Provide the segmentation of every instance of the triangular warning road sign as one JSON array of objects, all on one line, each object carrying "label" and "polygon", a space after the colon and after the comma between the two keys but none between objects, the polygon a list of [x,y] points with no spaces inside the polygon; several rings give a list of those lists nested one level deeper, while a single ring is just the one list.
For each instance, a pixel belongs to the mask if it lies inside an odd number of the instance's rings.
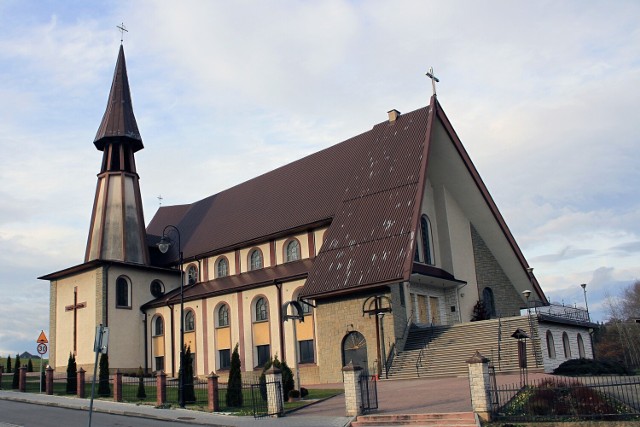
[{"label": "triangular warning road sign", "polygon": [[41,331],[41,332],[36,342],[39,343],[48,343],[48,340],[44,332],[45,331]]}]

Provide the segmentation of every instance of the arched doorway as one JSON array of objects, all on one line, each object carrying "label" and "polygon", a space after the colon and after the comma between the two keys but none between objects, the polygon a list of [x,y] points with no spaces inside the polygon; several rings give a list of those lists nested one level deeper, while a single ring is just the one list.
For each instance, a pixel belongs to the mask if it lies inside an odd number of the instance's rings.
[{"label": "arched doorway", "polygon": [[356,331],[352,331],[345,336],[342,343],[342,362],[344,367],[351,362],[355,365],[362,367],[366,372],[368,369],[367,346],[365,337],[360,333]]}]

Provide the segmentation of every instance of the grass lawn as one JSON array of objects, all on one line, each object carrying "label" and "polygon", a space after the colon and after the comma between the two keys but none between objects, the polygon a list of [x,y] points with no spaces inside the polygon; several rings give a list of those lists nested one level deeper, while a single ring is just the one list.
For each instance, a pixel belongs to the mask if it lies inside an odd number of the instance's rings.
[{"label": "grass lawn", "polygon": [[[48,359],[31,359],[33,367],[34,372],[40,372],[40,365],[42,362],[45,369],[48,363]],[[0,357],[0,364],[4,369],[4,374],[8,373],[6,371],[7,361],[7,357]],[[28,358],[27,360],[20,359],[21,366],[27,366],[28,362]],[[12,370],[15,365],[15,356],[13,354],[11,358]]]}]

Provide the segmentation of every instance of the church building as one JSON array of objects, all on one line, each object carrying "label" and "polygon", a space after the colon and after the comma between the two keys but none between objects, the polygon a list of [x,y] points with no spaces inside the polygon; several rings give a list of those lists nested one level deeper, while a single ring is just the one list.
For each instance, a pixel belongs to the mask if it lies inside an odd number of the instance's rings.
[{"label": "church building", "polygon": [[[109,326],[109,360],[111,369],[161,371],[177,377],[181,341],[190,348],[194,373],[202,377],[213,371],[225,379],[234,347],[238,347],[244,376],[257,372],[275,355],[294,369],[302,384],[340,382],[342,367],[350,361],[380,375],[406,347],[408,331],[469,324],[480,303],[487,318],[498,319],[520,316],[521,309],[550,306],[533,273],[434,93],[427,106],[405,114],[391,109],[386,120],[354,137],[191,204],[160,207],[146,227],[134,154],[144,148],[133,110],[123,47],[120,47],[108,103],[93,144],[102,154],[85,254],[84,263],[40,277],[50,282],[50,365],[57,371],[65,371],[69,353],[75,354],[78,366],[90,370],[94,362],[93,343],[96,325]],[[544,330],[560,334],[569,327],[577,328],[568,340],[584,334],[585,322],[559,323]],[[531,327],[541,358],[550,356]],[[582,340],[582,352],[592,353],[589,339]]]}]

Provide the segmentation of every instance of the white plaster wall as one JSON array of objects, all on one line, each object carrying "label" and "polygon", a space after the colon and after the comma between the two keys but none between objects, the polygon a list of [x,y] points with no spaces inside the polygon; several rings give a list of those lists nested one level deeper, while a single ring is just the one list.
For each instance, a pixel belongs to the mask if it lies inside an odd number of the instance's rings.
[{"label": "white plaster wall", "polygon": [[[567,360],[579,358],[579,351],[577,337],[578,333],[582,336],[585,352],[585,357],[589,359],[593,359],[593,351],[591,338],[589,334],[588,329],[570,325],[547,323],[539,323],[539,335],[541,342],[544,370],[549,373],[551,372],[561,364]],[[553,335],[556,358],[550,358],[548,350],[546,337],[547,331],[551,331]],[[571,351],[571,357],[565,357],[562,336],[564,331],[568,334]]]}]

